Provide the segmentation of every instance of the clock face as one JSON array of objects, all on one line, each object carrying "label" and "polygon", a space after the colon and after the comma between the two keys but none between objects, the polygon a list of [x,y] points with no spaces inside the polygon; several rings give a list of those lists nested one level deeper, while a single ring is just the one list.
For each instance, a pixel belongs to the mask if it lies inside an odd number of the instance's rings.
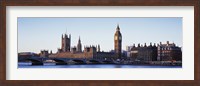
[{"label": "clock face", "polygon": [[119,37],[115,36],[115,40],[119,39],[117,38]]},{"label": "clock face", "polygon": [[119,38],[120,41],[122,39],[120,35]]},{"label": "clock face", "polygon": [[121,36],[117,37],[119,36],[115,36],[115,40],[121,40],[122,39]]}]

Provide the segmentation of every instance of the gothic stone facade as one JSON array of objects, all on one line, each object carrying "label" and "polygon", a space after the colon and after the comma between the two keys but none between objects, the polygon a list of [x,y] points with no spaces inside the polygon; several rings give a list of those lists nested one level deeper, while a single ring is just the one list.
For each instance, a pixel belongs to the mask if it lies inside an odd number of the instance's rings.
[{"label": "gothic stone facade", "polygon": [[82,58],[89,59],[94,57],[96,52],[96,47],[93,46],[89,47],[85,47],[83,53],[82,51],[80,52],[81,51],[76,51],[75,48],[71,48],[73,49],[75,49],[69,52],[58,52],[54,54],[49,55],[49,57],[53,57],[66,58]]},{"label": "gothic stone facade", "polygon": [[122,36],[120,31],[119,24],[116,29],[116,31],[114,37],[114,45],[115,53],[117,54],[117,58],[121,59],[122,55],[121,56],[122,50]]},{"label": "gothic stone facade", "polygon": [[100,45],[96,46],[94,46],[84,47],[84,49],[82,52],[82,46],[81,41],[79,36],[79,38],[77,46],[73,47],[71,47],[71,35],[64,34],[64,37],[62,34],[62,40],[61,49],[58,49],[58,52],[53,54],[52,52],[49,56],[49,57],[53,57],[66,58],[82,58],[89,59],[91,58],[104,60],[107,59],[117,59],[121,57],[122,36],[121,35],[119,25],[118,25],[116,29],[116,31],[114,37],[115,50],[114,54],[113,52],[101,52],[100,49]]}]

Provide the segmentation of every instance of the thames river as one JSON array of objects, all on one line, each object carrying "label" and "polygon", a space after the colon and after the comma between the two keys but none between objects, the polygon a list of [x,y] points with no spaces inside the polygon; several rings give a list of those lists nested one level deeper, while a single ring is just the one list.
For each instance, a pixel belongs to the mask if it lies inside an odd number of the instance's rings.
[{"label": "thames river", "polygon": [[18,68],[182,68],[182,66],[154,66],[150,65],[152,66],[142,65],[123,65],[107,64],[91,64],[75,65],[55,65],[55,63],[45,63],[42,65],[31,65],[31,63],[19,62],[18,64]]}]

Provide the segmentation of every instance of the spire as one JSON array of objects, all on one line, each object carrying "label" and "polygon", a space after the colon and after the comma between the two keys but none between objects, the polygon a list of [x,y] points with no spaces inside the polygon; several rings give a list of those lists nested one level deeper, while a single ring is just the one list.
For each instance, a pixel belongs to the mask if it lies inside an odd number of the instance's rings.
[{"label": "spire", "polygon": [[67,27],[66,30],[65,34],[67,34]]},{"label": "spire", "polygon": [[77,51],[80,52],[82,52],[82,46],[80,38],[80,35],[79,37],[77,47]]},{"label": "spire", "polygon": [[51,49],[50,54],[52,54],[52,50]]},{"label": "spire", "polygon": [[79,35],[79,38],[78,42],[81,43],[80,37]]},{"label": "spire", "polygon": [[65,34],[65,38],[68,38],[68,36],[69,35]]},{"label": "spire", "polygon": [[100,52],[100,45],[98,43],[98,52]]},{"label": "spire", "polygon": [[64,33],[64,37],[67,38],[68,38],[67,32],[67,28],[66,27],[66,32]]},{"label": "spire", "polygon": [[117,26],[116,30],[119,31],[120,31],[119,24],[117,24]]}]

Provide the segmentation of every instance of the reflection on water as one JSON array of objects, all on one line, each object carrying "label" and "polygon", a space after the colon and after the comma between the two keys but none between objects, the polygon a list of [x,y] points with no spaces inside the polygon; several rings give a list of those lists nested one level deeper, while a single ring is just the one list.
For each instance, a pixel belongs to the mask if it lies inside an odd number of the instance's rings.
[{"label": "reflection on water", "polygon": [[107,64],[92,64],[76,65],[57,65],[54,63],[44,63],[44,65],[34,65],[34,67],[31,63],[19,62],[18,64],[18,68],[182,68],[182,66],[155,66],[139,65],[123,65]]}]

